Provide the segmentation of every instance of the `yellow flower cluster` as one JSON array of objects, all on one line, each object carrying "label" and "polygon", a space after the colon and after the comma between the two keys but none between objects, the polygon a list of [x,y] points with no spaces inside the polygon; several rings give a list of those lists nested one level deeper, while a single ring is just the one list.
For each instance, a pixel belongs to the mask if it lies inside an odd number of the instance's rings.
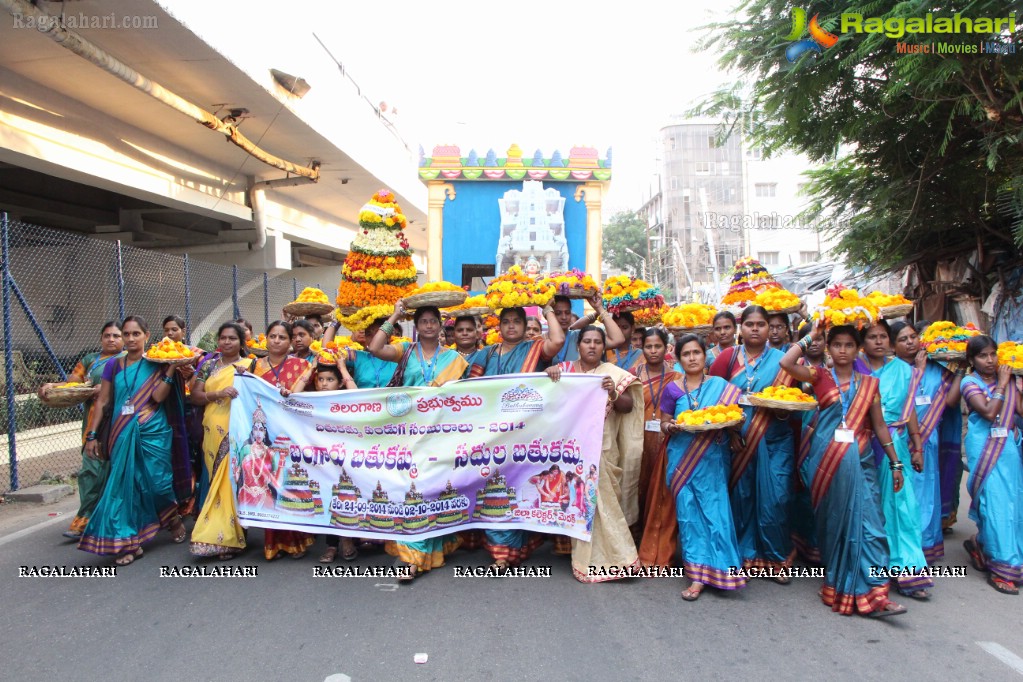
[{"label": "yellow flower cluster", "polygon": [[693,426],[706,424],[732,422],[743,418],[743,409],[736,405],[713,405],[708,407],[696,410],[688,410],[679,414],[676,421],[680,424]]},{"label": "yellow flower cluster", "polygon": [[389,228],[396,227],[403,229],[407,225],[407,220],[402,211],[401,207],[397,204],[393,193],[386,189],[382,189],[373,195],[368,204],[379,208],[393,210],[393,215],[382,216],[376,211],[365,206],[359,212],[359,222],[365,227],[371,227],[382,225]]},{"label": "yellow flower cluster", "polygon": [[597,284],[589,274],[574,271],[572,272],[554,274],[541,280],[541,283],[550,285],[559,288],[563,285],[569,288],[580,288],[595,291],[599,288]]},{"label": "yellow flower cluster", "polygon": [[980,330],[971,323],[961,327],[950,321],[938,321],[931,324],[920,338],[920,342],[929,354],[964,353],[969,338],[980,334]]},{"label": "yellow flower cluster", "polygon": [[873,291],[867,297],[878,307],[886,307],[910,304],[913,302],[901,295],[888,295],[878,291]]},{"label": "yellow flower cluster", "polygon": [[391,343],[413,343],[413,339],[409,337],[403,336],[399,336],[391,338]]},{"label": "yellow flower cluster", "polygon": [[486,295],[481,293],[480,295],[469,297],[460,305],[443,309],[443,312],[450,313],[456,313],[461,310],[465,310],[470,308],[485,307],[487,306]]},{"label": "yellow flower cluster", "polygon": [[798,388],[793,387],[773,386],[769,386],[760,392],[751,394],[761,398],[773,400],[795,402],[815,402],[813,398]]},{"label": "yellow flower cluster", "polygon": [[826,326],[853,325],[859,328],[873,323],[878,317],[878,307],[875,302],[868,298],[861,297],[856,289],[842,289],[837,296],[827,296],[822,306],[816,309],[813,314],[813,319],[819,322],[823,321]]},{"label": "yellow flower cluster", "polygon": [[367,280],[375,282],[380,281],[389,281],[413,279],[417,276],[417,270],[414,266],[409,268],[393,268],[383,269],[379,268],[353,269],[352,270],[347,263],[342,266],[342,274],[346,277],[353,279]]},{"label": "yellow flower cluster", "polygon": [[302,291],[295,302],[302,303],[315,303],[330,304],[329,297],[320,289],[313,287],[305,287]]},{"label": "yellow flower cluster", "polygon": [[194,355],[193,351],[187,346],[180,342],[174,342],[165,336],[159,343],[150,347],[145,356],[151,359],[169,360],[192,358]]},{"label": "yellow flower cluster", "polygon": [[492,329],[486,333],[485,341],[485,345],[493,345],[498,344],[504,342],[500,334],[500,331],[496,329]]},{"label": "yellow flower cluster", "polygon": [[364,350],[364,346],[353,340],[351,336],[336,336],[333,342],[336,346],[338,350],[354,350],[359,351]]},{"label": "yellow flower cluster", "polygon": [[998,345],[997,353],[999,365],[1008,365],[1014,370],[1023,370],[1023,345],[1019,345],[1013,341],[1007,341]]},{"label": "yellow flower cluster", "polygon": [[447,281],[440,281],[436,282],[430,282],[414,290],[409,296],[419,294],[435,292],[446,292],[450,291],[455,292],[461,292],[465,290]]},{"label": "yellow flower cluster", "polygon": [[60,384],[54,385],[53,388],[61,389],[68,388],[75,388],[88,386],[91,384],[80,382],[66,382]]},{"label": "yellow flower cluster", "polygon": [[641,293],[652,288],[652,285],[639,278],[634,278],[624,275],[612,277],[605,281],[603,291],[604,298],[614,298],[627,296],[631,296],[635,299],[639,298]]},{"label": "yellow flower cluster", "polygon": [[267,340],[265,334],[261,333],[257,337],[246,340],[246,346],[251,349],[267,351]]},{"label": "yellow flower cluster", "polygon": [[759,305],[770,311],[774,311],[786,309],[800,305],[800,299],[795,295],[784,289],[770,289],[758,294],[753,301],[755,305]]},{"label": "yellow flower cluster", "polygon": [[506,273],[492,280],[486,292],[486,304],[494,310],[532,305],[543,307],[554,297],[555,287],[539,282],[524,274],[519,266],[512,266]]},{"label": "yellow flower cluster", "polygon": [[634,312],[634,319],[637,325],[647,327],[658,325],[663,323],[663,315],[671,309],[667,306],[663,306],[659,308],[644,308]]},{"label": "yellow flower cluster", "polygon": [[712,324],[713,318],[717,311],[714,306],[697,303],[689,303],[678,307],[670,308],[662,315],[662,322],[669,327],[680,327],[685,328]]},{"label": "yellow flower cluster", "polygon": [[367,327],[375,320],[382,317],[387,318],[394,313],[394,304],[380,304],[368,306],[362,308],[352,315],[346,316],[336,310],[336,317],[339,323],[349,330],[356,331],[364,330]]}]

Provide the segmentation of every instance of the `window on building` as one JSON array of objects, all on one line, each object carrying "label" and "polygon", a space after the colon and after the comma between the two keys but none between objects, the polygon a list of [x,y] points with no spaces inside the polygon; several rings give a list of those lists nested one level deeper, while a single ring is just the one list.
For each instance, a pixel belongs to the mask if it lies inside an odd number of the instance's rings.
[{"label": "window on building", "polygon": [[777,183],[755,183],[754,188],[756,197],[775,197],[777,193]]},{"label": "window on building", "polygon": [[665,142],[666,146],[669,151],[674,151],[676,148],[676,139],[674,135],[669,135]]},{"label": "window on building", "polygon": [[535,225],[536,222],[536,218],[535,217],[531,217],[530,220],[530,225]]},{"label": "window on building", "polygon": [[712,135],[708,137],[708,148],[712,149],[717,147],[716,140],[716,136]]},{"label": "window on building", "polygon": [[754,148],[746,149],[745,154],[746,158],[753,160],[757,160],[761,159],[762,154],[760,148],[756,147]]},{"label": "window on building", "polygon": [[708,175],[714,173],[715,164],[712,162],[696,162],[694,165],[694,171],[696,175]]},{"label": "window on building", "polygon": [[800,264],[807,264],[817,262],[819,259],[819,251],[799,251],[800,260]]},{"label": "window on building", "polygon": [[487,278],[494,277],[496,268],[493,262],[488,264],[462,264],[462,279],[461,286],[466,287],[473,287],[473,279],[487,277]]},{"label": "window on building", "polygon": [[530,232],[529,235],[529,241],[534,242],[536,241],[536,232]]},{"label": "window on building", "polygon": [[722,162],[718,164],[719,172],[722,175],[728,175],[730,170],[728,162]]},{"label": "window on building", "polygon": [[758,252],[758,259],[762,265],[766,266],[771,265],[779,265],[779,252],[775,251],[771,251],[769,252]]},{"label": "window on building", "polygon": [[670,177],[669,185],[671,190],[677,190],[679,184],[678,177],[674,175]]}]

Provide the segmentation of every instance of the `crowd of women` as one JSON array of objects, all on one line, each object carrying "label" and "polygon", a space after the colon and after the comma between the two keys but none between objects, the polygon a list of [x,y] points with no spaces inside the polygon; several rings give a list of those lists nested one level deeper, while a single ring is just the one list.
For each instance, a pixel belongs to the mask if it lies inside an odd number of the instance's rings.
[{"label": "crowd of women", "polygon": [[[1023,400],[1007,366],[999,366],[994,341],[983,335],[970,340],[965,363],[945,365],[929,360],[917,341],[920,327],[881,321],[863,330],[843,325],[824,331],[804,324],[795,343],[789,318],[749,305],[739,317],[719,312],[710,339],[694,335],[672,337],[660,328],[638,329],[629,313],[611,317],[595,296],[591,315],[577,319],[568,300],[558,296],[539,319],[518,308],[500,311],[500,342],[483,347],[480,321],[470,316],[445,322],[437,308],[418,308],[413,317],[416,342],[400,339],[405,311],[400,301],[390,319],[377,319],[364,332],[364,347],[325,365],[309,350],[312,340],[331,340],[337,327],[314,318],[271,322],[266,331],[268,355],[257,360],[245,352],[253,328],[243,320],[223,323],[217,331],[217,349],[184,366],[152,364],[143,355],[151,330],[137,315],[102,326],[99,352],[83,356],[70,379],[97,385],[83,422],[79,510],[66,535],[88,552],[114,556],[118,566],[134,562],[161,527],[196,556],[230,560],[248,547],[250,534],[236,519],[235,498],[265,496],[279,461],[236,472],[228,445],[228,422],[236,375],[249,372],[278,388],[281,393],[438,385],[464,378],[542,372],[555,382],[565,373],[596,374],[607,394],[598,484],[586,491],[597,507],[590,542],[513,530],[463,532],[426,540],[386,542],[384,548],[413,577],[439,567],[454,550],[484,548],[497,568],[517,566],[548,539],[554,553],[570,555],[573,574],[584,583],[623,577],[640,568],[682,565],[690,582],[681,597],[694,601],[707,585],[720,590],[740,590],[754,573],[786,585],[795,560],[825,568],[820,598],[837,613],[886,617],[906,610],[889,598],[889,587],[910,598],[927,599],[933,588],[934,567],[944,556],[943,536],[955,522],[964,442],[969,474],[970,514],[979,531],[964,543],[972,564],[999,593],[1016,594],[1023,575],[1023,473],[1017,417],[1023,414]],[[732,429],[692,433],[679,427],[679,413],[713,405],[740,405],[745,419]],[[746,396],[772,386],[797,386],[816,397],[818,409],[802,413],[752,407]],[[315,536],[295,531],[265,530],[263,549],[267,561],[284,554],[299,560],[317,542]],[[329,535],[320,561],[351,560],[377,543]],[[186,338],[183,320],[172,316],[163,321],[163,334],[176,341]],[[265,436],[266,424],[253,420],[254,443]],[[961,403],[970,414],[964,441]],[[196,517],[190,538],[183,518]]]}]

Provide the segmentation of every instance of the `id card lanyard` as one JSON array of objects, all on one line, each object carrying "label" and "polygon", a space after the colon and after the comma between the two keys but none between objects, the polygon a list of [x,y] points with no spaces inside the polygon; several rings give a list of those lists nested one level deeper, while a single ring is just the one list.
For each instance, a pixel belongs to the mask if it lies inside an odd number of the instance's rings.
[{"label": "id card lanyard", "polygon": [[424,382],[427,386],[431,385],[440,353],[441,349],[439,345],[429,363],[425,363],[421,344],[417,344],[416,347],[417,356],[423,373]]},{"label": "id card lanyard", "polygon": [[[1008,438],[1008,428],[1001,423],[1001,411],[995,417],[994,424],[990,430],[990,437],[993,439],[1003,439]],[[984,387],[986,395],[989,401],[993,399],[993,394],[990,388],[986,384]],[[1005,402],[1003,398],[1003,410],[1004,408]]]},{"label": "id card lanyard", "polygon": [[121,412],[122,416],[129,416],[135,413],[135,407],[132,401],[135,391],[142,362],[141,358],[135,365],[135,372],[129,388],[127,376],[129,370],[126,359],[124,369],[122,372],[123,383],[127,393],[125,402],[122,406]]},{"label": "id card lanyard", "polygon": [[850,407],[857,390],[856,373],[854,369],[850,378],[849,387],[846,391],[842,391],[840,382],[834,369],[831,367],[830,372],[840,396],[842,411],[842,421],[840,429],[836,429],[835,436],[835,442],[853,442],[854,438],[854,432],[848,427],[847,418]]},{"label": "id card lanyard", "polygon": [[[654,393],[653,385],[649,371],[648,366],[644,365],[644,370],[647,376],[647,383],[650,384],[650,394],[654,411],[653,414],[656,415],[660,408],[660,403],[664,388],[664,382],[666,374],[665,368],[662,364],[662,373],[659,381],[657,393]],[[645,431],[660,432],[660,422],[656,419],[646,421],[645,427]]]}]

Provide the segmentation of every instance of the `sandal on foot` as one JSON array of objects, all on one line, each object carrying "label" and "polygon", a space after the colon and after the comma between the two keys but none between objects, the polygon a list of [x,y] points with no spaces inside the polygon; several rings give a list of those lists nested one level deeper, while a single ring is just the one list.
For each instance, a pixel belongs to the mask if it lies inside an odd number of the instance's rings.
[{"label": "sandal on foot", "polygon": [[976,544],[973,539],[966,539],[963,544],[964,548],[969,555],[973,568],[979,572],[987,572],[987,569],[984,565],[982,557]]},{"label": "sandal on foot", "polygon": [[791,582],[791,577],[786,574],[775,574],[770,578],[776,583],[782,585],[789,585]]},{"label": "sandal on foot", "polygon": [[696,601],[700,595],[703,589],[703,585],[701,584],[695,583],[681,593],[681,598],[687,601]]},{"label": "sandal on foot", "polygon": [[348,563],[357,559],[359,555],[358,549],[355,547],[354,542],[342,540],[341,543],[342,555],[342,559]]},{"label": "sandal on foot", "polygon": [[76,531],[69,530],[62,533],[63,537],[74,540],[80,540],[83,533]]},{"label": "sandal on foot", "polygon": [[492,577],[502,577],[503,575],[510,567],[509,563],[504,560],[496,560],[488,568],[488,574]]},{"label": "sandal on foot", "polygon": [[176,520],[176,525],[171,527],[170,530],[172,534],[172,541],[177,544],[183,543],[187,537],[187,530],[183,522],[182,517],[178,516]]},{"label": "sandal on foot", "polygon": [[1001,593],[1011,595],[1018,595],[1019,591],[1017,587],[1012,582],[1006,581],[993,575],[989,575],[987,581],[995,590]]},{"label": "sandal on foot", "polygon": [[407,583],[413,581],[418,575],[418,568],[414,565],[401,561],[395,562],[395,568],[399,570],[398,581]]},{"label": "sandal on foot", "polygon": [[337,555],[338,549],[335,547],[328,547],[320,557],[319,559],[319,563],[331,563],[335,561]]},{"label": "sandal on foot", "polygon": [[868,617],[875,618],[881,618],[890,616],[903,614],[907,612],[906,608],[890,600],[886,600],[880,607],[880,608],[867,614]]},{"label": "sandal on foot", "polygon": [[920,600],[924,600],[929,599],[931,595],[928,591],[924,589],[912,590],[901,590],[900,588],[899,592],[904,596],[915,599]]},{"label": "sandal on foot", "polygon": [[117,555],[114,562],[116,566],[126,566],[132,563],[137,559],[142,557],[143,553],[143,549],[140,547],[134,552],[121,553]]},{"label": "sandal on foot", "polygon": [[301,551],[295,554],[290,555],[290,558],[294,560],[299,560],[303,558],[307,553],[306,549]]}]

